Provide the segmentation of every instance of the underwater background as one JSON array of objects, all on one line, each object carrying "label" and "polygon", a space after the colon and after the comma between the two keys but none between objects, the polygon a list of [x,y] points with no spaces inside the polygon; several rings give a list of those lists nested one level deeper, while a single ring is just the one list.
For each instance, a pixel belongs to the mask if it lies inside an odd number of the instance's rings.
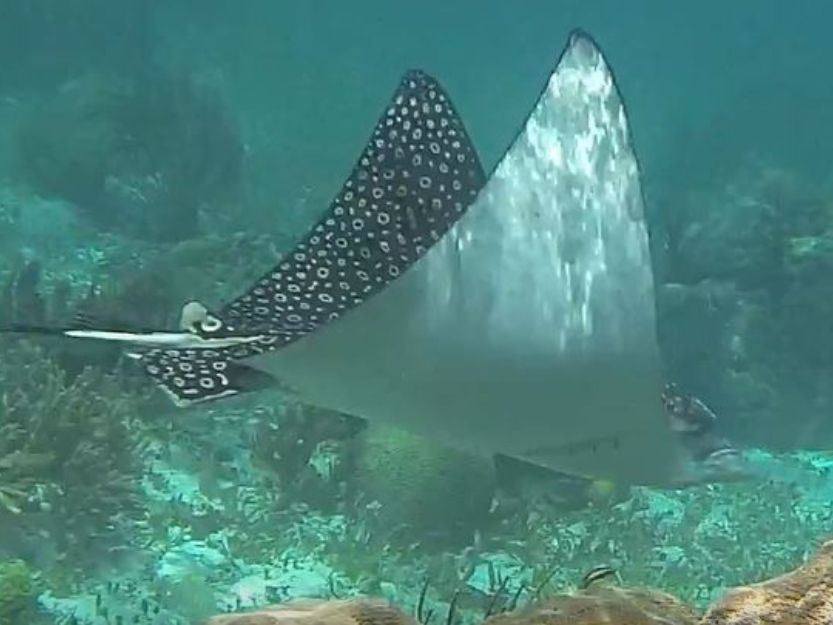
[{"label": "underwater background", "polygon": [[505,461],[494,465],[403,432],[303,405],[275,390],[179,412],[110,346],[0,338],[0,624],[201,623],[213,615],[304,597],[384,596],[406,611],[440,623],[454,602],[453,621],[472,623],[543,594],[567,592],[600,563],[613,567],[628,586],[661,588],[702,609],[728,588],[774,577],[799,565],[833,530],[833,273],[833,40],[828,36],[833,9],[822,0],[708,2],[522,0],[516,3],[244,0],[4,0],[0,9],[0,322],[63,325],[81,309],[154,327],[174,327],[182,303],[195,298],[214,305],[235,296],[288,249],[330,203],[403,71],[416,66],[433,73],[451,94],[488,171],[516,135],[573,28],[582,27],[601,45],[623,92],[642,169],[656,279],[660,345],[669,378],[713,408],[727,436],[771,467],[765,480],[664,491],[558,475]]}]

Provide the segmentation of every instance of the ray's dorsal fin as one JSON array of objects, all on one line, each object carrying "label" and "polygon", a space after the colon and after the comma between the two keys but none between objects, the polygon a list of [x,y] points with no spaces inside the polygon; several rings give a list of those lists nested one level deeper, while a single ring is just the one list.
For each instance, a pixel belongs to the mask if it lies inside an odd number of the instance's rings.
[{"label": "ray's dorsal fin", "polygon": [[466,130],[451,101],[437,81],[421,70],[406,71],[358,160],[327,212],[277,265],[257,281],[247,293],[223,307],[212,319],[218,323],[201,327],[203,337],[264,334],[263,340],[218,350],[153,350],[134,354],[157,384],[180,406],[224,397],[276,384],[276,380],[264,372],[239,363],[235,360],[278,348],[318,329],[379,292],[416,262],[462,216],[485,184],[485,175]]},{"label": "ray's dorsal fin", "polygon": [[275,268],[260,278],[247,293],[226,305],[219,314],[229,332],[284,330],[283,343],[305,335],[364,301],[393,281],[425,253],[463,214],[485,183],[485,175],[466,130],[451,101],[437,81],[421,70],[406,71],[359,159],[325,215]]}]

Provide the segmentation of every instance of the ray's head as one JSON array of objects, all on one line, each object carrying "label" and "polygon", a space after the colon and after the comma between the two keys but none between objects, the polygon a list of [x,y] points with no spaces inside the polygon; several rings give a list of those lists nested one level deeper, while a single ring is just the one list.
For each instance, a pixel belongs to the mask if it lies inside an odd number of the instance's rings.
[{"label": "ray's head", "polygon": [[180,315],[179,327],[181,331],[197,334],[209,334],[220,329],[222,325],[221,321],[209,312],[207,308],[201,303],[196,301],[191,301],[184,305]]}]

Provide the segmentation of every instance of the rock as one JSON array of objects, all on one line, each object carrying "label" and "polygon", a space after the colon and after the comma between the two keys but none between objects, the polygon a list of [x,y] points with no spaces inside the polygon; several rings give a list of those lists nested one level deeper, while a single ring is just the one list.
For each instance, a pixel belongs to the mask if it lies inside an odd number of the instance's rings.
[{"label": "rock", "polygon": [[[619,587],[598,581],[574,593],[560,595],[536,602],[526,607],[487,618],[481,625],[674,625],[830,625],[833,621],[833,540],[827,540],[811,559],[791,572],[764,582],[730,590],[724,597],[713,604],[701,619],[693,608],[670,594],[655,589]],[[300,600],[267,607],[255,612],[217,616],[207,621],[204,625],[420,625],[414,618],[405,614],[386,601],[376,599],[332,600]]]},{"label": "rock", "polygon": [[603,623],[609,625],[698,625],[698,616],[694,609],[671,595],[656,590],[637,588],[621,588],[604,585],[594,585],[589,588],[569,595],[561,595],[542,601],[520,610],[493,616],[486,620],[482,625],[598,625]]},{"label": "rock", "polygon": [[256,612],[222,615],[211,618],[203,625],[420,625],[415,619],[405,614],[384,600],[370,599],[328,601],[324,600],[304,599],[266,607]]},{"label": "rock", "polygon": [[827,625],[833,622],[833,540],[826,541],[810,560],[787,574],[759,583],[733,589],[711,607],[701,621],[701,625]]}]

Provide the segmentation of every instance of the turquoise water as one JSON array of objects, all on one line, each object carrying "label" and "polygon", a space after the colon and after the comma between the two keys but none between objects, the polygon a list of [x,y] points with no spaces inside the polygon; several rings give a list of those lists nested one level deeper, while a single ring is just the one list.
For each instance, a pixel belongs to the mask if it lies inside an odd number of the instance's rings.
[{"label": "turquoise water", "polygon": [[[476,457],[443,446],[452,434],[423,438],[319,406],[281,388],[177,410],[118,346],[16,334],[0,339],[0,623],[201,623],[211,616],[299,598],[382,597],[415,611],[426,579],[425,608],[444,615],[458,590],[453,621],[479,623],[495,601],[506,610],[542,594],[572,591],[590,568],[608,563],[628,586],[657,586],[702,609],[729,588],[778,575],[799,565],[831,530],[829,449],[833,446],[833,287],[833,198],[829,7],[813,0],[790,7],[770,0],[719,2],[453,2],[185,2],[7,0],[0,16],[0,324],[64,328],[83,317],[86,326],[175,329],[183,303],[196,298],[215,310],[247,289],[324,214],[406,69],[423,68],[450,94],[486,172],[492,172],[525,122],[574,28],[582,28],[600,45],[623,97],[640,168],[650,246],[662,379],[707,405],[718,422],[692,449],[738,449],[755,467],[754,476],[739,483],[712,478],[686,489],[646,486],[598,461],[599,475],[579,478],[502,458]],[[567,438],[566,400],[553,404],[553,439]]]}]

